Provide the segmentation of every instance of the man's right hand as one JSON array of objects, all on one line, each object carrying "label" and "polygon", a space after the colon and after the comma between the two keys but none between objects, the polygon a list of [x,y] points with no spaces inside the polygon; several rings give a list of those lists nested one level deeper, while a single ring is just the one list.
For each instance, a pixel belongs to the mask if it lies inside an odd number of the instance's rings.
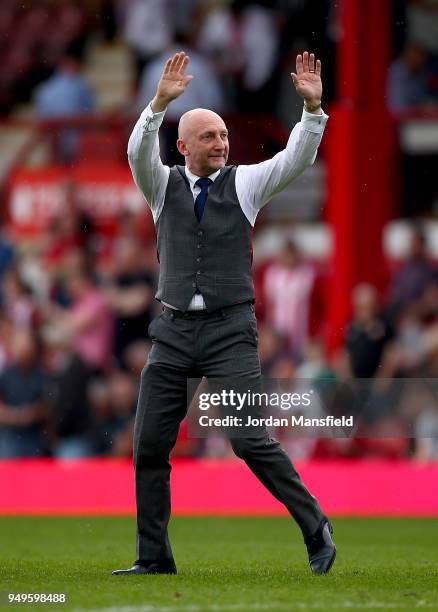
[{"label": "man's right hand", "polygon": [[189,62],[189,57],[182,51],[167,60],[164,69],[157,87],[157,91],[153,100],[151,106],[153,112],[160,112],[164,111],[170,102],[178,97],[182,94],[193,77],[192,75],[186,75],[185,72]]}]

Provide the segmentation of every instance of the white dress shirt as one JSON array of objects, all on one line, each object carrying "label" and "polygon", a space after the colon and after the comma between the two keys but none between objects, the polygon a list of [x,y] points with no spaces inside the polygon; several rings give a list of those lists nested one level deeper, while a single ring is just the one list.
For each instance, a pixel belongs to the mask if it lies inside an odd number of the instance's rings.
[{"label": "white dress shirt", "polygon": [[[314,162],[328,117],[325,113],[317,115],[303,111],[301,121],[295,125],[289,137],[286,147],[272,158],[257,164],[238,166],[235,174],[236,192],[242,210],[251,225],[254,226],[258,212],[271,198],[276,193],[282,190]],[[128,141],[128,160],[135,181],[150,206],[155,224],[163,209],[170,170],[169,166],[163,164],[160,157],[158,131],[163,119],[165,112],[153,113],[150,103],[141,114]],[[186,166],[185,171],[195,200],[201,189],[194,184],[198,178]],[[189,306],[189,310],[205,309],[205,304],[201,294],[195,294]],[[219,174],[219,170],[208,177],[214,181]]]}]

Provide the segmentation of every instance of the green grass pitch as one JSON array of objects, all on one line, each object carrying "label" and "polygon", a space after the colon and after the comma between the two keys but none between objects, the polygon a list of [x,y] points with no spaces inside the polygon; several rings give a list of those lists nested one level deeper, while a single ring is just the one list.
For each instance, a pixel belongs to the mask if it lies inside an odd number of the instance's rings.
[{"label": "green grass pitch", "polygon": [[31,609],[64,610],[105,610],[112,612],[239,612],[306,610],[438,610],[438,520],[400,519],[337,519],[333,521],[339,555],[329,576],[311,576],[300,533],[290,518],[252,518],[180,517],[172,519],[170,532],[179,573],[175,576],[111,576],[111,569],[129,566],[133,559],[135,523],[132,517],[1,517],[0,522],[0,589],[3,599],[1,610],[30,609],[22,604],[5,604],[7,592],[34,593],[66,592],[68,596],[68,604],[34,604]]}]

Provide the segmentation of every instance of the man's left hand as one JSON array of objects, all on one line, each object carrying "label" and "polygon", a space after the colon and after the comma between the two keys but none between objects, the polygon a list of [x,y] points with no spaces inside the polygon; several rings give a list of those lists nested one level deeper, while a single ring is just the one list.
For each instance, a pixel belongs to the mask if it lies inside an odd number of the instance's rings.
[{"label": "man's left hand", "polygon": [[291,73],[292,80],[298,94],[304,98],[306,111],[321,113],[320,109],[322,93],[321,68],[321,60],[315,60],[315,55],[306,51],[302,55],[298,55],[296,61],[296,73]]}]

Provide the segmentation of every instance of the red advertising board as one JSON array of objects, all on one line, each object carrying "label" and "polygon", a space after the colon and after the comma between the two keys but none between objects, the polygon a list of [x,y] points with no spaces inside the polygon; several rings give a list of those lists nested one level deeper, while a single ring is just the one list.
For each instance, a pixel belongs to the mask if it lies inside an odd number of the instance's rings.
[{"label": "red advertising board", "polygon": [[[23,514],[131,514],[135,513],[134,477],[131,459],[37,460],[1,460],[0,465],[0,515]],[[438,517],[438,498],[435,492],[438,473],[438,463],[421,464],[405,460],[390,461],[380,460],[314,460],[306,462],[297,462],[296,466],[304,481],[329,515],[360,516],[405,516]],[[232,460],[209,460],[173,459],[172,464],[172,510],[174,514],[235,515],[268,515],[287,514],[286,510],[260,483],[243,462]]]},{"label": "red advertising board", "polygon": [[111,232],[122,212],[126,211],[141,216],[150,215],[146,201],[134,183],[128,166],[124,164],[87,164],[83,163],[70,168],[55,166],[31,169],[20,169],[13,173],[8,185],[8,194],[7,219],[14,236],[31,236],[39,233],[45,229],[53,218],[61,214],[66,201],[66,181],[75,185],[78,204],[93,220],[97,229],[104,232]]}]

